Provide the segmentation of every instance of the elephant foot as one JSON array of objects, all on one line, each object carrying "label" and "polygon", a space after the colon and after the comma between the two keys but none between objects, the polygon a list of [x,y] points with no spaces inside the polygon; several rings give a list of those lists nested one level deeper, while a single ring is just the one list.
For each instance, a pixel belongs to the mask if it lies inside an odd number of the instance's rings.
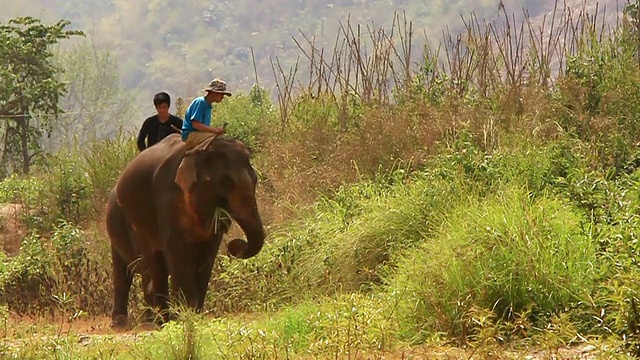
[{"label": "elephant foot", "polygon": [[114,315],[112,316],[112,320],[110,324],[110,327],[115,330],[121,330],[127,327],[128,325],[128,319],[127,315],[120,314],[118,315]]}]

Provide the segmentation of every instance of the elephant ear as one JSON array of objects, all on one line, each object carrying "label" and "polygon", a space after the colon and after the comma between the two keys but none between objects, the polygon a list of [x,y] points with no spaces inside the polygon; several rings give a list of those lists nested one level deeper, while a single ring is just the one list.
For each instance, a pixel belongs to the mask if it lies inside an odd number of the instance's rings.
[{"label": "elephant ear", "polygon": [[175,181],[180,187],[185,197],[189,195],[192,186],[196,180],[195,154],[191,153],[192,154],[186,154],[178,167],[176,172]]},{"label": "elephant ear", "polygon": [[175,181],[181,189],[186,199],[189,197],[192,185],[196,182],[197,175],[196,174],[196,155],[198,152],[205,151],[217,137],[215,134],[208,139],[199,144],[192,149],[186,152],[176,172]]}]

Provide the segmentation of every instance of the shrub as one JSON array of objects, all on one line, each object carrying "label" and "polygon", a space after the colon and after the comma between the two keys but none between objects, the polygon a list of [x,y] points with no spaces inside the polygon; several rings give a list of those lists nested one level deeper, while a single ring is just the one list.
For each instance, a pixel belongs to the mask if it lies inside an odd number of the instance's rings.
[{"label": "shrub", "polygon": [[54,198],[53,206],[48,214],[48,223],[54,224],[57,220],[64,219],[73,223],[78,224],[87,219],[92,213],[93,203],[91,193],[91,185],[81,160],[71,154],[60,153],[54,160],[49,163],[49,168],[51,169],[49,186],[50,186],[49,192]]},{"label": "shrub", "polygon": [[19,203],[33,206],[41,201],[44,191],[44,182],[37,178],[33,177],[20,177],[13,173],[12,175],[3,179],[0,183],[0,203]]},{"label": "shrub", "polygon": [[521,188],[507,187],[496,197],[481,201],[472,200],[455,211],[444,225],[440,234],[426,239],[419,249],[409,252],[398,264],[398,272],[389,279],[392,284],[388,291],[396,298],[403,334],[409,338],[422,338],[426,335],[441,331],[461,335],[460,320],[462,315],[470,308],[492,309],[498,317],[508,319],[519,313],[531,310],[533,318],[555,313],[584,298],[594,289],[596,272],[595,265],[597,243],[588,229],[583,229],[580,213],[560,199],[549,197],[530,198]]},{"label": "shrub", "polygon": [[90,145],[89,149],[79,149],[76,151],[83,155],[86,171],[90,180],[96,205],[101,205],[105,203],[109,192],[115,184],[120,173],[128,163],[134,157],[139,153],[135,142],[135,138],[125,131],[120,131],[112,138],[95,142]]},{"label": "shrub", "polygon": [[596,29],[588,29],[582,39],[575,55],[568,56],[565,75],[560,81],[555,91],[551,114],[563,129],[582,140],[593,143],[596,159],[602,165],[623,168],[634,154],[635,145],[640,139],[640,128],[637,124],[640,117],[640,83],[637,68],[637,38],[630,34],[628,29],[621,29],[613,36],[598,41]]},{"label": "shrub", "polygon": [[23,240],[18,256],[5,259],[0,267],[0,297],[10,310],[23,314],[39,314],[56,311],[56,303],[54,297],[64,294],[65,298],[72,300],[73,307],[94,314],[108,314],[111,304],[110,272],[102,254],[90,251],[87,240],[88,236],[76,226],[66,222],[62,222],[53,228],[50,240],[32,233]]},{"label": "shrub", "polygon": [[221,126],[224,121],[229,122],[225,132],[230,136],[237,138],[251,148],[257,151],[262,147],[262,138],[268,133],[275,131],[276,117],[276,113],[267,91],[254,85],[248,95],[238,93],[214,107],[212,126]]},{"label": "shrub", "polygon": [[90,251],[90,245],[88,240],[103,241],[90,236],[79,228],[68,222],[61,221],[55,228],[51,238],[55,263],[53,265],[56,283],[55,294],[67,294],[73,298],[74,307],[95,314],[108,314],[111,308],[111,273],[109,269],[109,262],[101,254]]},{"label": "shrub", "polygon": [[4,271],[0,273],[0,299],[12,311],[22,314],[35,314],[44,312],[52,309],[51,295],[55,285],[55,280],[52,268],[52,258],[41,237],[32,232],[22,243],[19,254],[8,261],[5,265]]}]

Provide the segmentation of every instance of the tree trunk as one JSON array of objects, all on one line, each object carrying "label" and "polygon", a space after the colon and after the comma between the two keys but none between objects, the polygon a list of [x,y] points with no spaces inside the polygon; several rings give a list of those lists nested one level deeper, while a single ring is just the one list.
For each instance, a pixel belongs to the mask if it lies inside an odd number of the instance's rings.
[{"label": "tree trunk", "polygon": [[9,138],[10,125],[8,123],[5,128],[4,141],[4,142],[2,150],[2,164],[7,164],[7,150],[8,146]]},{"label": "tree trunk", "polygon": [[22,171],[24,175],[29,175],[29,164],[30,160],[28,148],[28,134],[29,136],[28,127],[28,119],[24,115],[19,117],[17,123],[19,127],[20,137],[21,143],[22,167]]}]

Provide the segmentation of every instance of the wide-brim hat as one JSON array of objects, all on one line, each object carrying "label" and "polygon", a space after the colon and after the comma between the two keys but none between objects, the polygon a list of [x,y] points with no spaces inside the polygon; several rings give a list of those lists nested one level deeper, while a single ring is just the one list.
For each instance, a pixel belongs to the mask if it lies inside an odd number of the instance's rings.
[{"label": "wide-brim hat", "polygon": [[201,90],[203,90],[203,91],[220,93],[225,95],[228,96],[232,96],[231,92],[227,91],[226,86],[226,82],[220,79],[215,79],[210,82],[208,86]]}]

